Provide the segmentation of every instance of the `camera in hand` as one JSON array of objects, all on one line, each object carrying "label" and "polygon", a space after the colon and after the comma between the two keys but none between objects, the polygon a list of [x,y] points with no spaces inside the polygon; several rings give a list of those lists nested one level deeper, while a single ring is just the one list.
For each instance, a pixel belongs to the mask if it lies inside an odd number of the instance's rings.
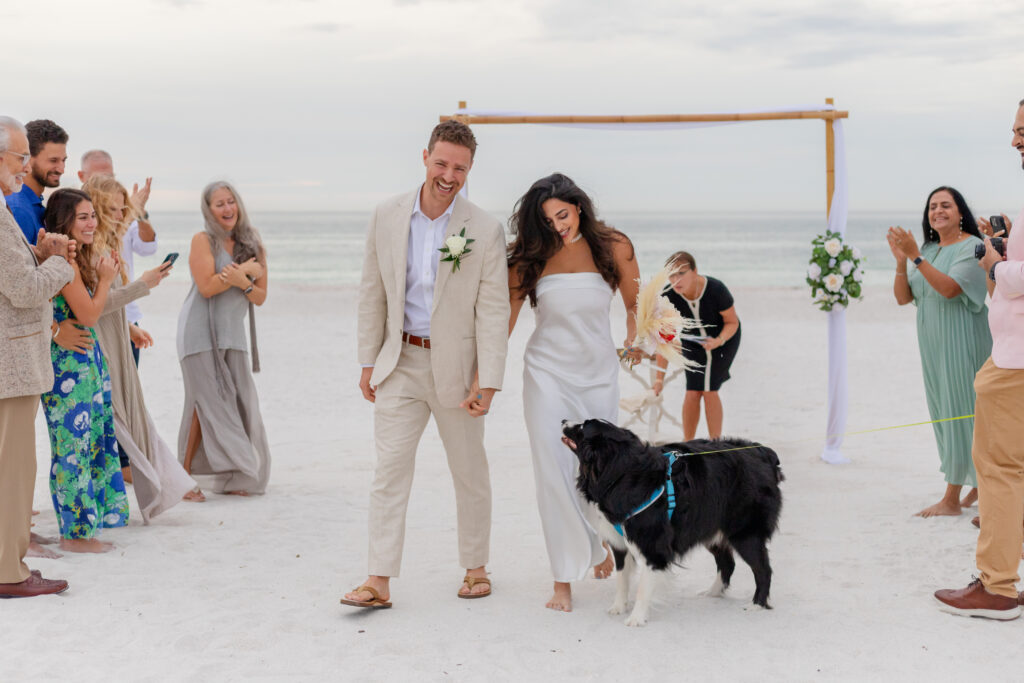
[{"label": "camera in hand", "polygon": [[[1005,258],[1005,241],[1003,238],[995,237],[988,239],[993,248],[1000,256]],[[984,243],[978,243],[975,248],[975,256],[979,261],[986,255],[986,248]]]}]

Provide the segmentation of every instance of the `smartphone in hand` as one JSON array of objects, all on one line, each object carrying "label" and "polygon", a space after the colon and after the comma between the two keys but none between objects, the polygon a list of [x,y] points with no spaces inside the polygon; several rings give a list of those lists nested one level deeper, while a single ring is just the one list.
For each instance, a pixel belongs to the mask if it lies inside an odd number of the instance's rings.
[{"label": "smartphone in hand", "polygon": [[1004,219],[999,215],[992,215],[989,220],[992,228],[993,234],[998,234],[1001,230],[1004,234],[1000,236],[1006,237],[1006,225]]},{"label": "smartphone in hand", "polygon": [[179,256],[179,253],[173,252],[167,255],[160,267],[169,267],[173,265]]}]

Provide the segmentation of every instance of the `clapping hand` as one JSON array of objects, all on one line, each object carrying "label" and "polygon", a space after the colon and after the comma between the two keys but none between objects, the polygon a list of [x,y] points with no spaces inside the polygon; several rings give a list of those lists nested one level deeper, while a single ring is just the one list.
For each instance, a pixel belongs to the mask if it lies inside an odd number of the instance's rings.
[{"label": "clapping hand", "polygon": [[898,260],[913,259],[920,256],[920,251],[915,239],[911,233],[899,226],[888,228],[887,238],[890,248],[894,256]]},{"label": "clapping hand", "polygon": [[101,256],[97,262],[96,267],[96,272],[100,281],[106,281],[109,283],[119,271],[119,263],[116,251],[112,254]]},{"label": "clapping hand", "polygon": [[144,213],[146,204],[149,198],[151,189],[152,177],[147,177],[142,188],[136,182],[133,186],[131,197],[131,203],[140,213]]},{"label": "clapping hand", "polygon": [[52,256],[59,256],[73,262],[76,252],[75,245],[75,241],[70,239],[65,235],[54,233],[48,233],[44,229],[40,229],[37,235],[36,244],[33,248],[36,258],[40,263]]}]

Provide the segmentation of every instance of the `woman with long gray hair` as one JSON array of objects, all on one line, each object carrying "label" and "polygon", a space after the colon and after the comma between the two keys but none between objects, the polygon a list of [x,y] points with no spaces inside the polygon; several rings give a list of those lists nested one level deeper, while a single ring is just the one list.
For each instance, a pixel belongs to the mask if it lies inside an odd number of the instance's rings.
[{"label": "woman with long gray hair", "polygon": [[[185,401],[179,436],[179,457],[186,471],[217,492],[244,496],[264,493],[269,478],[270,454],[250,365],[244,319],[248,312],[252,371],[259,372],[253,307],[262,305],[267,295],[267,256],[259,236],[250,223],[242,199],[229,183],[218,180],[203,189],[201,207],[206,229],[193,236],[188,263],[193,281],[178,320],[177,348],[184,381]],[[198,487],[184,497],[199,503],[206,499]]]}]

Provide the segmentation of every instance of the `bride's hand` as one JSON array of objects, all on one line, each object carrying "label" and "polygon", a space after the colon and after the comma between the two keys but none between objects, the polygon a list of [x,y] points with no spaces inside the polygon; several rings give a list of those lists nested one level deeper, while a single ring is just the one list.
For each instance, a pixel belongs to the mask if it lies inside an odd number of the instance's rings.
[{"label": "bride's hand", "polygon": [[632,368],[639,364],[643,359],[643,352],[639,349],[630,345],[628,339],[624,344],[620,355],[620,359],[629,363],[630,368]]}]

